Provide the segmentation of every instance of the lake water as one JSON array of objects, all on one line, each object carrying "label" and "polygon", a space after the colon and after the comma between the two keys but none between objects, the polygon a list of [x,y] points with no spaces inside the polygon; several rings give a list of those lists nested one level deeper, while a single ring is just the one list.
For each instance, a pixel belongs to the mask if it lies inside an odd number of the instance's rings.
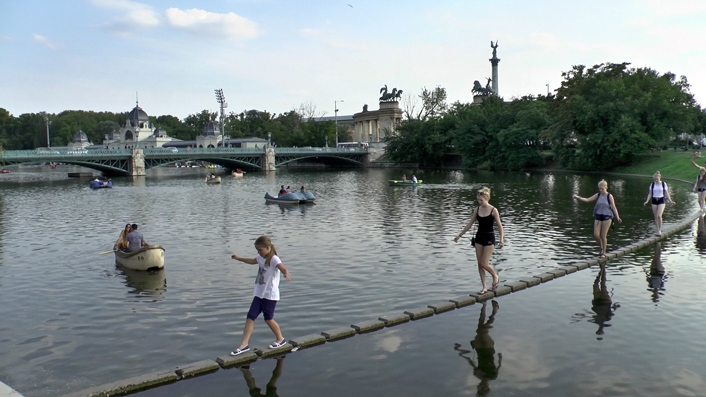
[{"label": "lake water", "polygon": [[[294,280],[281,283],[282,300],[275,316],[289,339],[464,295],[480,288],[474,254],[467,241],[457,244],[452,241],[471,214],[477,189],[487,184],[492,190],[491,204],[498,206],[506,231],[506,246],[492,258],[502,281],[513,281],[577,259],[595,257],[597,249],[592,237],[592,204],[572,201],[571,194],[592,195],[601,176],[564,173],[492,173],[428,172],[416,175],[426,182],[418,187],[390,187],[386,181],[410,170],[278,171],[274,173],[249,173],[242,179],[226,177],[221,185],[206,185],[202,178],[208,170],[161,168],[140,179],[114,179],[114,189],[91,191],[85,180],[67,180],[66,169],[21,168],[0,180],[0,379],[29,397],[56,395],[225,354],[237,346],[251,297],[255,268],[230,259],[230,253],[255,257],[254,239],[263,234],[270,235]],[[502,395],[634,395],[700,395],[706,374],[706,348],[699,332],[704,326],[704,247],[695,240],[696,226],[662,243],[658,259],[652,247],[609,263],[604,289],[620,307],[609,309],[593,301],[597,267],[501,299],[491,332],[496,351],[503,354],[502,369],[486,386]],[[476,333],[481,304],[289,355],[278,386],[282,395],[385,393],[427,395],[433,393],[476,394],[479,377],[459,350],[474,350],[469,343]],[[650,210],[642,206],[650,179],[609,176],[609,186],[624,222],[609,232],[611,250],[654,233]],[[112,255],[105,255],[127,222],[137,222],[148,243],[165,245],[166,270],[153,275],[116,269]],[[161,393],[205,383],[243,396],[249,393],[241,371],[229,370],[145,393]],[[317,205],[290,208],[264,204],[264,192],[276,193],[280,184],[306,187],[317,195]],[[665,211],[666,225],[696,211],[696,199],[688,185],[671,182],[672,196],[678,203]],[[275,367],[275,359],[255,363],[251,371],[263,388]],[[665,266],[664,287],[647,289],[651,262]],[[265,346],[274,338],[260,319],[250,345]]]}]

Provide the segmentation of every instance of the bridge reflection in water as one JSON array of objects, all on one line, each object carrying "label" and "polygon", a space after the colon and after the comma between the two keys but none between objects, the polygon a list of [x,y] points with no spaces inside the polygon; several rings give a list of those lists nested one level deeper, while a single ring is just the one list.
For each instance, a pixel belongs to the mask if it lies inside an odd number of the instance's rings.
[{"label": "bridge reflection in water", "polygon": [[205,161],[231,169],[241,168],[247,170],[268,170],[267,163],[268,150],[274,154],[274,168],[298,161],[316,162],[331,165],[363,166],[368,159],[368,150],[363,148],[317,148],[150,148],[103,150],[8,150],[0,151],[0,165],[5,166],[24,163],[62,163],[82,166],[113,175],[135,175],[134,168],[135,162],[144,163],[145,170],[177,162]]}]

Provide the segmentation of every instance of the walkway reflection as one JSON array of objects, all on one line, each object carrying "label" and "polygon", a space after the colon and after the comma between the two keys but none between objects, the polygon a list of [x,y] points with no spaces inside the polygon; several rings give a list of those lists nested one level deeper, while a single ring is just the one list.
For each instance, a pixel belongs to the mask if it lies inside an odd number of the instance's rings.
[{"label": "walkway reflection", "polygon": [[246,365],[239,368],[242,372],[248,388],[250,396],[255,397],[263,396],[264,397],[278,397],[276,383],[282,373],[284,356],[276,358],[276,365],[274,369],[270,380],[267,384],[265,394],[262,394],[261,389],[257,387],[255,379],[250,370],[250,366]]},{"label": "walkway reflection", "polygon": [[609,291],[606,284],[606,264],[602,263],[598,274],[593,285],[593,292],[592,309],[595,314],[590,321],[596,323],[598,326],[598,330],[596,331],[597,339],[602,340],[602,336],[604,333],[604,327],[609,327],[612,325],[607,323],[613,316],[616,309],[621,305],[612,302],[612,289]]},{"label": "walkway reflection", "polygon": [[656,303],[659,302],[660,296],[660,291],[665,291],[664,282],[666,280],[665,271],[661,257],[661,246],[660,242],[656,242],[654,249],[654,254],[649,271],[646,271],[647,275],[648,288],[652,293],[652,301]]},{"label": "walkway reflection", "polygon": [[126,285],[132,289],[129,293],[134,294],[161,297],[166,291],[166,276],[165,269],[162,269],[154,271],[138,271],[125,268],[120,266],[116,266],[120,273],[125,276]]},{"label": "walkway reflection", "polygon": [[698,250],[702,253],[706,253],[706,221],[705,219],[706,215],[699,216],[697,227],[696,246]]},{"label": "walkway reflection", "polygon": [[460,344],[454,343],[454,350],[458,351],[460,356],[467,360],[469,364],[474,368],[473,373],[480,381],[477,387],[477,392],[476,396],[480,397],[489,395],[490,390],[489,381],[497,379],[502,362],[502,353],[498,353],[498,365],[495,364],[495,355],[494,342],[489,333],[500,305],[494,299],[492,302],[492,312],[486,321],[486,300],[482,304],[478,325],[475,338],[470,343],[477,356],[477,363],[470,357],[466,356],[472,352],[470,350],[462,349]]}]

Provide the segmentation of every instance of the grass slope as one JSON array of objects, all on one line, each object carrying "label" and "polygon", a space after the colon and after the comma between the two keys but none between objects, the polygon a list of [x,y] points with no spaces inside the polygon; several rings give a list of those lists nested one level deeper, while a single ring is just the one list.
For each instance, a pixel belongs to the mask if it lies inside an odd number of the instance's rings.
[{"label": "grass slope", "polygon": [[[690,181],[695,181],[698,171],[690,161],[693,152],[689,151],[680,151],[666,150],[661,153],[653,153],[645,154],[639,162],[631,166],[616,168],[613,172],[646,175],[653,175],[656,171],[660,171],[663,178],[672,178]],[[706,162],[706,157],[696,158],[697,164],[702,165]]]}]

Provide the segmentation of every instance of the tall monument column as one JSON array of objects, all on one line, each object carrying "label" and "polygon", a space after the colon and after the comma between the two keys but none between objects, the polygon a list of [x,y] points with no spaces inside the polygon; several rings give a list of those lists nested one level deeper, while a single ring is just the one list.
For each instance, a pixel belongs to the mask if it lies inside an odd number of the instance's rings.
[{"label": "tall monument column", "polygon": [[492,91],[495,96],[499,96],[498,85],[498,64],[500,60],[497,56],[498,41],[496,41],[494,45],[491,40],[491,47],[493,50],[493,54],[492,52],[493,57],[489,60],[492,65]]}]

